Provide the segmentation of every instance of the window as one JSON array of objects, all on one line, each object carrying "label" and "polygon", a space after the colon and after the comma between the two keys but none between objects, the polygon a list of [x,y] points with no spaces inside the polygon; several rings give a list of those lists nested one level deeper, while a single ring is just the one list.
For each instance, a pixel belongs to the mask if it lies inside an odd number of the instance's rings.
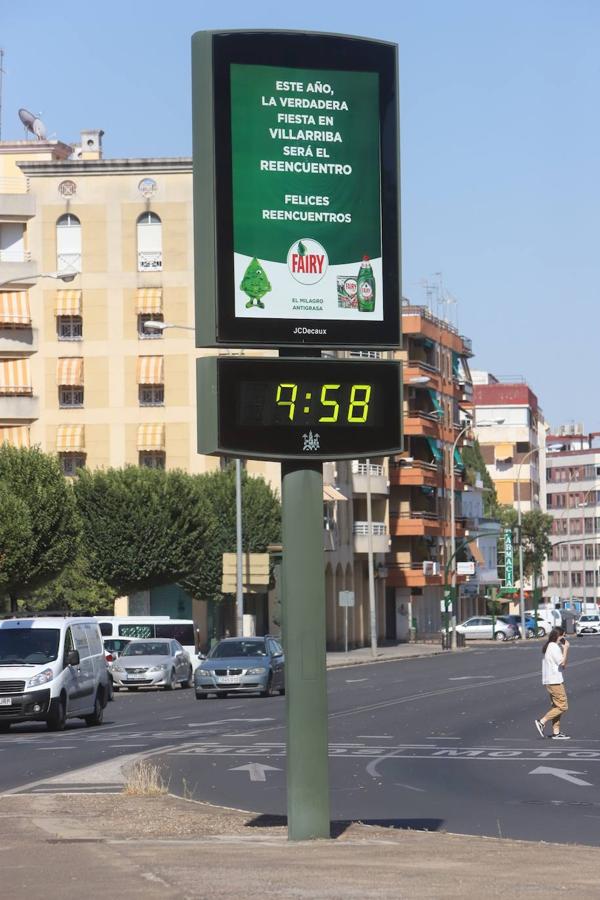
[{"label": "window", "polygon": [[572,572],[571,575],[571,583],[573,587],[580,587],[582,584],[582,577],[580,572]]},{"label": "window", "polygon": [[62,473],[65,477],[72,477],[76,475],[78,469],[85,467],[86,462],[86,458],[85,454],[69,453],[59,453],[59,461]]},{"label": "window", "polygon": [[56,317],[57,327],[57,332],[58,340],[71,341],[82,340],[82,331],[83,325],[81,316],[73,315],[59,315]]},{"label": "window", "polygon": [[163,314],[142,313],[138,315],[138,337],[141,339],[159,339],[163,338],[163,331],[156,329],[146,329],[145,323],[149,321],[158,321],[163,322],[164,318]]},{"label": "window", "polygon": [[166,455],[164,451],[139,451],[139,465],[143,467],[158,469],[165,469],[166,465]]},{"label": "window", "polygon": [[84,403],[84,392],[83,387],[77,386],[59,386],[59,405],[61,408],[68,407],[83,407]]},{"label": "window", "polygon": [[516,444],[516,452],[524,454],[530,452],[530,443],[526,441],[517,441]]},{"label": "window", "polygon": [[81,225],[79,219],[71,214],[65,214],[58,219],[56,226],[57,271],[61,273],[74,273],[81,272]]},{"label": "window", "polygon": [[164,405],[164,385],[139,385],[139,406],[160,406]]},{"label": "window", "polygon": [[593,560],[594,558],[594,548],[593,544],[586,544],[585,547],[585,559],[588,560]]},{"label": "window", "polygon": [[25,228],[24,224],[16,222],[2,222],[0,225],[0,262],[23,262],[29,259],[30,255],[24,248],[24,238]]},{"label": "window", "polygon": [[162,269],[162,226],[160,218],[153,212],[147,211],[140,216],[137,221],[138,271],[158,271]]}]

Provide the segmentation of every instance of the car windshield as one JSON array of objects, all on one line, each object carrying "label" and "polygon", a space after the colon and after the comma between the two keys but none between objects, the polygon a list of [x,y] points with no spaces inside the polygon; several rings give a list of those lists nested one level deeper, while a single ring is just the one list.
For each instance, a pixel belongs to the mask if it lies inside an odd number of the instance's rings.
[{"label": "car windshield", "polygon": [[213,648],[209,654],[209,658],[221,658],[248,657],[259,656],[263,657],[267,655],[264,642],[262,641],[252,641],[237,640],[233,641],[225,641],[218,644]]},{"label": "car windshield", "polygon": [[24,628],[6,628],[0,630],[0,666],[13,665],[33,665],[44,664],[57,659],[60,640],[60,629]]},{"label": "car windshield", "polygon": [[579,618],[581,622],[595,622],[599,620],[599,617],[596,615],[583,615]]},{"label": "car windshield", "polygon": [[150,641],[132,641],[125,649],[121,655],[123,657],[156,656],[170,656],[170,648],[168,642]]}]

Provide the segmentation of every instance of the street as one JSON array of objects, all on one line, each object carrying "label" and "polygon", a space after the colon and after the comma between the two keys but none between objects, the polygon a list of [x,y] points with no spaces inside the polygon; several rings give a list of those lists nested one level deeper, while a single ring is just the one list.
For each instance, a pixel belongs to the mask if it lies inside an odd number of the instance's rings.
[{"label": "street", "polygon": [[[571,705],[563,726],[573,740],[560,743],[539,738],[532,723],[549,705],[541,681],[541,642],[475,645],[460,653],[335,669],[328,672],[331,818],[335,822],[358,820],[403,828],[598,845],[600,814],[600,735],[596,684],[600,658],[600,638],[593,636],[573,640],[566,680]],[[77,769],[135,754],[154,753],[172,792],[187,797],[278,816],[285,816],[285,698],[245,697],[196,701],[192,690],[179,690],[174,693],[119,693],[107,708],[103,727],[88,728],[78,721],[70,722],[63,733],[49,734],[43,725],[19,725],[0,737],[0,791],[53,792],[121,789],[108,777],[77,779]]]}]

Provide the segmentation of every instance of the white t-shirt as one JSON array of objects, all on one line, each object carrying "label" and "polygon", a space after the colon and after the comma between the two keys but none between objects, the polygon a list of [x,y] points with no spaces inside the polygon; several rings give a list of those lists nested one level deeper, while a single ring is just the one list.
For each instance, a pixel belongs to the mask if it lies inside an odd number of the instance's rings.
[{"label": "white t-shirt", "polygon": [[562,672],[559,668],[562,662],[563,656],[562,650],[556,642],[553,642],[548,645],[543,658],[542,669],[542,680],[543,684],[560,684],[564,681]]}]

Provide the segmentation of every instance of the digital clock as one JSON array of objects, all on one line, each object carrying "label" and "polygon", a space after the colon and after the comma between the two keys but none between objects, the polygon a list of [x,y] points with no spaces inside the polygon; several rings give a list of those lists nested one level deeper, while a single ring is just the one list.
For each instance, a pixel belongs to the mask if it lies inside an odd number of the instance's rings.
[{"label": "digital clock", "polygon": [[401,381],[400,364],[396,361],[281,358],[250,358],[225,356],[198,359],[198,452],[245,456],[258,459],[328,459],[353,458],[398,453],[402,447],[401,420]]}]

